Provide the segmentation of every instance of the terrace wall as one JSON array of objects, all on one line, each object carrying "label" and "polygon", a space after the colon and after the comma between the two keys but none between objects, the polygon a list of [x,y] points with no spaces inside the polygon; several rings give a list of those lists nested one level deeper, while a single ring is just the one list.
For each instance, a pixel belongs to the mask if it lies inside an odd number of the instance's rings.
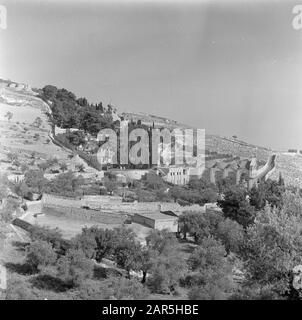
[{"label": "terrace wall", "polygon": [[57,206],[57,207],[53,206],[49,207],[47,206],[43,206],[42,211],[43,214],[56,216],[61,217],[63,216],[72,219],[85,220],[89,221],[93,221],[106,224],[121,224],[127,219],[127,215],[107,213],[96,210],[87,209],[79,208],[70,208]]}]

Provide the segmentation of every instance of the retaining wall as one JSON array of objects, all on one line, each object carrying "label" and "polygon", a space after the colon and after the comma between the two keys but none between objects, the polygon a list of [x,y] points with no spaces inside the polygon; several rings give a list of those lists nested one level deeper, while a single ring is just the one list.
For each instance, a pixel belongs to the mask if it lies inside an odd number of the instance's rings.
[{"label": "retaining wall", "polygon": [[121,224],[127,219],[127,215],[107,213],[96,210],[77,208],[69,208],[57,206],[57,207],[53,206],[49,207],[47,206],[43,206],[42,211],[43,214],[56,216],[61,217],[63,216],[69,218],[73,219],[82,220],[93,221],[106,224]]}]

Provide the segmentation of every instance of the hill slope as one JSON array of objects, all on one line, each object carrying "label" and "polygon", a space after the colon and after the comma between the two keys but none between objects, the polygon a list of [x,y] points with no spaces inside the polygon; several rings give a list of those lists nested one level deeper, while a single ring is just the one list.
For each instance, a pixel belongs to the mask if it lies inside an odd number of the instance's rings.
[{"label": "hill slope", "polygon": [[[15,152],[19,154],[19,162],[30,164],[34,157],[37,161],[49,158],[55,157],[59,160],[68,161],[69,151],[58,146],[52,142],[51,127],[46,112],[49,112],[49,106],[39,98],[35,92],[31,90],[28,86],[7,81],[0,81],[0,150],[1,170],[10,171],[12,169],[17,170],[7,159],[7,154],[11,152]],[[248,158],[257,157],[261,162],[266,161],[272,150],[260,146],[256,146],[239,140],[210,134],[206,134],[206,152],[208,156],[219,161],[224,161],[224,155],[228,155],[233,157]],[[286,183],[301,187],[302,189],[302,156],[298,155],[292,155],[279,152],[274,152],[277,154],[276,169],[271,178],[278,178],[281,171]],[[172,129],[177,127],[186,128],[190,127],[167,118],[148,114],[128,112],[119,115],[127,119],[140,120],[144,123],[150,125],[154,123],[156,127],[160,126],[164,126]],[[41,118],[41,125],[37,126],[33,124],[37,118]],[[13,114],[10,120],[6,116],[9,111]]]},{"label": "hill slope", "polygon": [[[20,174],[20,165],[13,165],[9,158],[9,154],[16,154],[19,164],[25,164],[30,168],[36,169],[38,164],[46,160],[55,158],[61,162],[68,164],[75,161],[70,159],[71,152],[68,149],[60,147],[53,142],[52,130],[51,125],[48,120],[47,112],[50,112],[49,107],[45,102],[38,98],[36,93],[30,89],[21,85],[9,87],[9,83],[0,81],[0,170],[12,174]],[[84,162],[79,159],[79,164]],[[10,112],[11,117],[7,117]],[[96,170],[89,168],[93,171]]]}]

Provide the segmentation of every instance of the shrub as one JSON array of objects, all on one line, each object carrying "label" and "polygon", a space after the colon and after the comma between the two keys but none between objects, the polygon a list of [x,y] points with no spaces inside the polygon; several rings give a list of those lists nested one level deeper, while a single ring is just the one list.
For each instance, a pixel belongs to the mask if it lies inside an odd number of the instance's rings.
[{"label": "shrub", "polygon": [[38,270],[38,268],[43,267],[54,264],[56,260],[57,256],[50,243],[41,240],[37,240],[37,241],[32,242],[27,249],[26,262],[30,265],[33,270]]},{"label": "shrub", "polygon": [[58,273],[59,278],[66,282],[71,284],[73,286],[80,286],[84,280],[91,277],[93,273],[94,264],[91,260],[86,258],[85,254],[81,250],[69,249],[66,254],[59,259],[57,263]]}]

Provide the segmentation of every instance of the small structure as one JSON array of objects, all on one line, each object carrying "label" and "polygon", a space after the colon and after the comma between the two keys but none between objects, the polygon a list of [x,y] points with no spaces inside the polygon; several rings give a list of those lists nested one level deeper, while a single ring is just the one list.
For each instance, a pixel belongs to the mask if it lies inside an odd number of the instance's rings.
[{"label": "small structure", "polygon": [[154,229],[161,230],[166,229],[174,233],[178,232],[178,219],[177,215],[167,214],[163,212],[150,212],[146,213],[136,213],[132,218],[132,222],[134,222]]},{"label": "small structure", "polygon": [[186,185],[189,181],[190,177],[189,175],[188,168],[180,166],[170,166],[168,174],[163,179],[170,183],[177,185]]}]

